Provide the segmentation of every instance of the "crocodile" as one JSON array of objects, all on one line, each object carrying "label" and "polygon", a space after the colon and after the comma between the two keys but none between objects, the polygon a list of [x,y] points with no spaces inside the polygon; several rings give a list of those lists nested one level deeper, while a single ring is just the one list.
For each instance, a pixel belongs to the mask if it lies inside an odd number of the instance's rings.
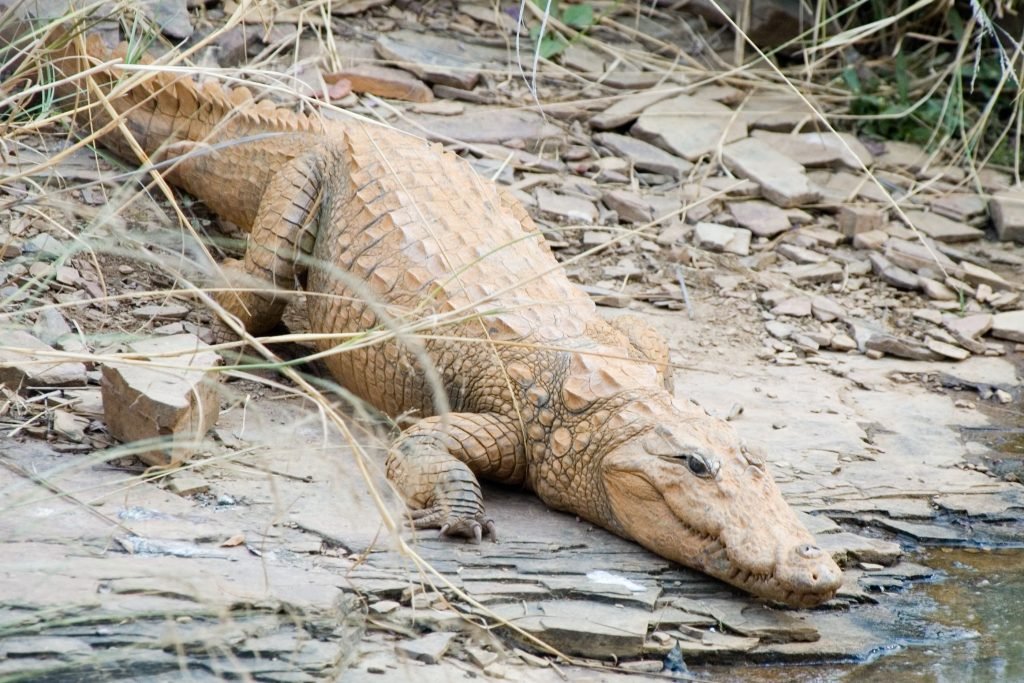
[{"label": "crocodile", "polygon": [[[387,450],[385,473],[409,506],[408,524],[447,536],[496,537],[495,523],[485,512],[479,480],[484,479],[530,490],[552,509],[570,512],[685,566],[697,569],[754,595],[793,607],[813,607],[835,596],[843,575],[783,498],[759,450],[743,444],[731,425],[669,390],[668,345],[638,318],[602,319],[589,296],[570,281],[524,207],[510,192],[479,176],[462,157],[421,139],[371,122],[298,113],[255,96],[245,87],[225,88],[211,81],[200,84],[178,70],[127,71],[128,46],[109,47],[94,33],[51,50],[58,99],[73,111],[77,126],[97,133],[101,145],[132,163],[161,161],[163,177],[248,233],[244,258],[225,260],[217,303],[252,335],[264,334],[279,322],[290,293],[300,287],[306,294],[310,326],[332,376],[347,390],[387,414],[415,417]],[[334,335],[410,329],[381,337],[382,341],[340,348]]]}]

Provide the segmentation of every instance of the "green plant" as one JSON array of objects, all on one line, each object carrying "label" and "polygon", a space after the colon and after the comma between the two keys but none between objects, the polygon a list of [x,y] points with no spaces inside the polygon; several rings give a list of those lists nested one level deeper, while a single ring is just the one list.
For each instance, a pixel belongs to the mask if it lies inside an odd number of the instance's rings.
[{"label": "green plant", "polygon": [[[584,31],[594,25],[599,18],[591,5],[585,3],[560,5],[559,0],[532,0],[532,2],[548,16],[556,17],[564,24],[574,29]],[[558,31],[548,29],[543,22],[530,28],[530,36],[538,46],[540,56],[546,59],[552,58],[565,51],[572,42]]]}]

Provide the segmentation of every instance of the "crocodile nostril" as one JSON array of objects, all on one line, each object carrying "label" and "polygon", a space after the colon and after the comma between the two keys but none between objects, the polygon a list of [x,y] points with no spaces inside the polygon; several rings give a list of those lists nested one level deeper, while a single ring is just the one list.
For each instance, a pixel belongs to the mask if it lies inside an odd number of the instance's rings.
[{"label": "crocodile nostril", "polygon": [[802,558],[810,559],[814,559],[820,556],[822,553],[821,549],[813,545],[807,544],[798,547],[797,552]]}]

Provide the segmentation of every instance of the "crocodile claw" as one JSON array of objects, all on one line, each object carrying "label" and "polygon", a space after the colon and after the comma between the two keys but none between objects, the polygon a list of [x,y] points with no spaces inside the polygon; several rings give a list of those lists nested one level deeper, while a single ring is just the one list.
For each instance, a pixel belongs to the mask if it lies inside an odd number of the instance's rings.
[{"label": "crocodile claw", "polygon": [[439,537],[462,536],[470,539],[473,543],[478,544],[482,542],[484,536],[490,537],[492,541],[497,542],[496,526],[493,520],[478,514],[471,518],[452,517],[448,511],[434,507],[421,509],[410,510],[410,526],[418,529],[439,528]]}]

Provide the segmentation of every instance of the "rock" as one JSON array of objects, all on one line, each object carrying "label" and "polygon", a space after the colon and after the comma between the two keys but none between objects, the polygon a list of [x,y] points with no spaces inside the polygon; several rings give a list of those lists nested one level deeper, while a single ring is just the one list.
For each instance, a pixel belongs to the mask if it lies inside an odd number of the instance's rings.
[{"label": "rock", "polygon": [[905,214],[913,226],[928,236],[940,242],[949,243],[968,241],[978,239],[984,236],[984,232],[976,228],[957,222],[939,214],[916,210],[907,210]]},{"label": "rock", "polygon": [[739,112],[740,117],[751,127],[779,131],[790,131],[798,129],[814,118],[804,101],[795,95],[787,92],[783,93],[766,89],[753,91],[744,102]]},{"label": "rock", "polygon": [[998,192],[992,196],[989,202],[989,209],[996,232],[999,240],[1007,241],[1011,240],[1024,243],[1024,186],[1018,185],[1008,190]]},{"label": "rock", "polygon": [[609,208],[618,214],[620,221],[632,223],[649,223],[653,217],[653,210],[650,204],[639,194],[625,190],[608,190],[602,193],[602,201]]},{"label": "rock", "polygon": [[615,308],[626,308],[633,302],[633,298],[627,293],[593,285],[581,285],[582,289],[586,292],[597,305]]},{"label": "rock", "polygon": [[434,99],[433,93],[427,85],[404,70],[372,64],[359,64],[341,71],[323,75],[326,82],[332,83],[342,80],[350,81],[352,91],[358,93],[369,93],[380,97],[420,103],[428,103]]},{"label": "rock", "polygon": [[858,249],[877,250],[881,249],[889,238],[888,234],[881,230],[868,230],[867,232],[854,233],[852,243],[854,247]]},{"label": "rock", "polygon": [[845,312],[841,305],[829,298],[824,296],[817,296],[811,299],[812,311],[814,318],[822,322],[830,322],[845,317]]},{"label": "rock", "polygon": [[988,205],[983,197],[973,193],[953,192],[936,198],[930,199],[928,204],[933,212],[959,222],[968,223],[984,219]]},{"label": "rock", "polygon": [[924,344],[915,340],[882,333],[876,333],[865,342],[864,347],[867,351],[874,351],[902,358],[914,360],[939,360],[943,357],[933,351]]},{"label": "rock", "polygon": [[985,284],[996,290],[1010,290],[1015,289],[1013,285],[997,274],[989,269],[974,264],[967,261],[963,261],[958,268],[958,276],[969,283],[976,285]]},{"label": "rock", "polygon": [[82,352],[86,350],[86,346],[78,335],[72,329],[70,325],[59,310],[51,308],[43,308],[39,312],[36,322],[33,328],[33,334],[45,343],[69,352]]},{"label": "rock", "polygon": [[727,144],[745,137],[747,133],[745,124],[738,120],[732,110],[717,101],[686,95],[680,95],[671,99],[660,101],[646,108],[631,129],[631,134],[690,161],[696,161],[701,157],[714,152],[720,144]]},{"label": "rock", "polygon": [[797,264],[822,263],[829,259],[826,255],[798,246],[791,244],[783,243],[776,246],[776,252]]},{"label": "rock", "polygon": [[1005,312],[995,314],[992,319],[991,336],[1017,342],[1024,343],[1024,310],[1018,310]]},{"label": "rock", "polygon": [[60,409],[55,409],[53,412],[52,428],[55,433],[67,440],[77,443],[85,443],[85,430],[89,427],[90,419],[76,415]]},{"label": "rock", "polygon": [[917,275],[895,265],[882,255],[877,253],[871,253],[869,256],[872,266],[873,271],[885,282],[899,289],[910,290],[914,290],[918,289],[920,283]]},{"label": "rock", "polygon": [[606,62],[604,57],[579,42],[572,42],[559,56],[562,65],[569,69],[585,74],[592,78],[600,76],[604,72]]},{"label": "rock", "polygon": [[837,282],[843,280],[843,268],[834,262],[830,261],[822,264],[815,264],[799,265],[784,269],[784,271],[796,284],[814,284],[832,282]]},{"label": "rock", "polygon": [[618,99],[604,111],[592,117],[589,122],[592,129],[597,130],[606,130],[622,126],[635,120],[647,108],[672,96],[671,92],[666,90],[661,92],[649,92],[632,95]]},{"label": "rock", "polygon": [[701,222],[696,225],[694,231],[694,242],[699,247],[711,251],[720,252],[724,251],[741,255],[748,255],[751,235],[750,231],[711,223]]},{"label": "rock", "polygon": [[863,205],[849,205],[845,204],[840,207],[837,217],[837,224],[840,231],[849,238],[862,233],[879,230],[884,226],[887,219],[887,212],[879,208]]},{"label": "rock", "polygon": [[188,314],[190,310],[187,306],[180,304],[154,304],[140,306],[132,310],[132,315],[137,318],[149,320],[181,320]]},{"label": "rock", "polygon": [[629,90],[644,90],[652,87],[656,85],[662,80],[663,74],[660,72],[646,71],[623,71],[619,67],[606,74],[602,80],[602,84],[612,87]]},{"label": "rock", "polygon": [[889,140],[885,142],[885,150],[875,158],[879,166],[886,169],[905,169],[915,172],[919,171],[928,163],[930,156],[922,147],[909,143]]},{"label": "rock", "polygon": [[955,292],[944,284],[930,278],[919,276],[918,280],[922,292],[931,299],[938,301],[955,301],[959,298],[956,292]]},{"label": "rock", "polygon": [[152,364],[105,363],[102,368],[102,391],[105,419],[110,433],[119,440],[127,443],[145,439],[160,440],[155,446],[137,454],[146,464],[162,466],[178,464],[191,455],[194,445],[216,422],[219,412],[217,376],[212,368],[220,364],[220,357],[194,335],[182,334],[135,342],[128,345],[129,352],[151,358]]},{"label": "rock", "polygon": [[976,340],[992,329],[994,318],[993,314],[984,313],[962,317],[947,314],[942,317],[942,323],[945,328],[958,339],[961,337],[972,340]]},{"label": "rock", "polygon": [[145,0],[139,3],[143,13],[152,21],[152,25],[160,28],[160,32],[177,41],[182,41],[190,37],[194,30],[186,0]]},{"label": "rock", "polygon": [[894,237],[892,237],[885,243],[884,256],[896,265],[916,272],[924,268],[934,269],[937,265],[949,272],[956,269],[956,263],[937,249],[935,243],[929,240],[924,243],[917,241],[913,242]]},{"label": "rock", "polygon": [[531,147],[535,147],[548,140],[563,136],[561,129],[547,121],[538,114],[529,111],[497,110],[484,107],[471,109],[461,116],[448,116],[414,115],[409,116],[410,122],[417,125],[410,127],[419,135],[424,135],[429,139],[445,142],[452,139],[473,143],[492,143],[499,144],[508,140],[521,140]]},{"label": "rock", "polygon": [[555,193],[545,188],[537,188],[536,195],[539,209],[542,213],[557,218],[585,224],[593,224],[597,222],[598,216],[598,210],[592,201],[579,197],[574,197]]},{"label": "rock", "polygon": [[174,474],[170,479],[169,489],[173,492],[181,496],[187,496],[205,492],[209,490],[210,486],[208,481],[191,471],[185,470]]},{"label": "rock", "polygon": [[374,48],[382,58],[396,63],[419,78],[429,82],[470,91],[478,82],[481,70],[490,55],[474,49],[466,42],[449,38],[438,33],[421,33],[405,30],[398,30],[378,37]]},{"label": "rock", "polygon": [[837,231],[827,228],[819,226],[808,226],[800,229],[800,235],[808,238],[823,246],[830,248],[836,248],[844,239],[844,235]]},{"label": "rock", "polygon": [[68,253],[68,248],[60,241],[45,233],[40,233],[25,242],[22,246],[22,250],[25,254],[34,256],[33,258],[49,261],[55,260]]},{"label": "rock", "polygon": [[924,308],[922,309],[917,309],[912,312],[912,316],[916,319],[922,320],[937,325],[941,325],[943,316],[939,311],[931,308]]},{"label": "rock", "polygon": [[959,361],[965,360],[970,357],[971,353],[963,348],[929,337],[926,340],[926,346],[932,351],[944,357]]},{"label": "rock", "polygon": [[668,153],[657,147],[634,137],[613,133],[596,133],[593,138],[595,142],[632,161],[633,167],[637,169],[663,174],[677,179],[694,167],[692,163],[681,158]]},{"label": "rock", "polygon": [[394,648],[400,656],[430,664],[438,664],[450,646],[457,634],[448,632],[433,632],[416,639],[397,643]]},{"label": "rock", "polygon": [[837,351],[844,352],[857,350],[857,345],[853,338],[844,333],[836,333],[830,341],[830,347]]},{"label": "rock", "polygon": [[522,602],[488,605],[498,616],[508,620],[550,645],[567,654],[603,659],[613,656],[624,657],[637,657],[642,653],[650,615],[650,609],[579,600],[547,600],[538,602]]},{"label": "rock", "polygon": [[762,200],[729,202],[729,210],[733,217],[740,226],[749,230],[755,235],[761,237],[772,237],[782,232],[789,230],[791,226],[790,221],[784,211],[775,205]]},{"label": "rock", "polygon": [[722,161],[727,168],[738,175],[758,183],[765,198],[783,208],[812,203],[821,199],[822,195],[813,185],[805,174],[803,166],[780,153],[764,142],[753,138],[745,138],[724,146],[722,150]]},{"label": "rock", "polygon": [[18,329],[0,329],[0,384],[14,391],[21,391],[30,387],[54,387],[84,385],[87,380],[85,364],[48,357],[48,354],[56,354],[55,349],[26,331]]},{"label": "rock", "polygon": [[777,339],[785,341],[793,334],[795,330],[793,326],[787,324],[777,320],[768,320],[765,324],[766,329],[771,336]]},{"label": "rock", "polygon": [[812,309],[812,304],[810,299],[806,297],[792,297],[781,302],[772,309],[772,314],[777,315],[784,315],[794,317],[806,317],[811,315]]},{"label": "rock", "polygon": [[446,116],[456,116],[465,113],[465,105],[460,102],[449,100],[441,100],[439,101],[430,101],[416,104],[411,108],[414,113]]},{"label": "rock", "polygon": [[856,137],[848,133],[815,132],[799,134],[776,133],[763,130],[756,130],[751,133],[752,137],[762,140],[783,154],[804,166],[822,166],[840,164],[856,170],[873,163],[873,155]]}]

